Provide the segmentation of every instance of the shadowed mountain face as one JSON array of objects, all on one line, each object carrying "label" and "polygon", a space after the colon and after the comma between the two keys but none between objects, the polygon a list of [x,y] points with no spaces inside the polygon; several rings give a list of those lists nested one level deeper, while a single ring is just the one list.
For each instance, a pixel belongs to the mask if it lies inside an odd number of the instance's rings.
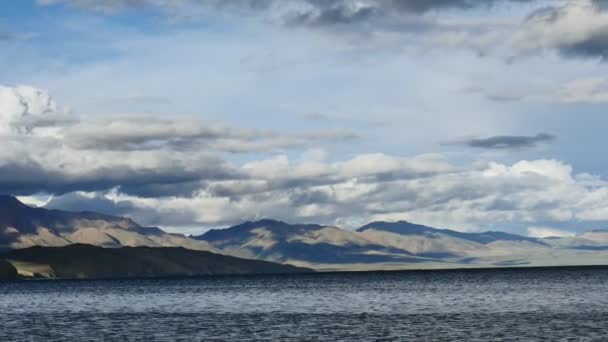
[{"label": "shadowed mountain face", "polygon": [[13,279],[17,278],[17,271],[12,264],[9,263],[3,260],[0,260],[0,280]]},{"label": "shadowed mountain face", "polygon": [[[201,236],[194,238],[207,242],[226,253],[241,257],[268,260],[279,262],[290,262],[295,260],[313,263],[372,263],[389,261],[398,262],[418,262],[409,252],[395,248],[378,245],[359,237],[351,232],[332,227],[326,227],[318,225],[291,225],[284,222],[269,220],[263,220],[256,222],[249,222],[226,229],[212,230]],[[371,250],[378,253],[370,253]]]},{"label": "shadowed mountain face", "polygon": [[405,222],[392,223],[378,222],[363,227],[355,231],[351,231],[317,225],[291,225],[280,221],[264,220],[257,222],[249,222],[226,229],[212,230],[201,236],[194,238],[206,241],[226,253],[237,256],[283,262],[311,264],[353,264],[376,263],[420,263],[473,257],[472,251],[482,252],[489,248],[487,244],[498,241],[505,241],[527,243],[542,246],[547,246],[538,240],[502,233],[493,233],[467,234],[449,230],[441,230]]},{"label": "shadowed mountain face", "polygon": [[608,251],[608,230],[593,230],[576,236],[559,238],[550,238],[544,239],[545,242],[556,248],[563,249],[570,249],[584,251]]},{"label": "shadowed mountain face", "polygon": [[213,247],[203,242],[190,239],[182,235],[167,233],[158,228],[152,227],[143,227],[129,219],[90,212],[70,212],[29,207],[12,196],[0,196],[0,249],[23,248],[39,245],[44,246],[63,246],[76,243],[81,243],[107,247],[138,246],[161,247],[183,247],[196,250],[203,250],[216,251]]},{"label": "shadowed mountain face", "polygon": [[421,235],[431,237],[438,235],[442,235],[483,244],[487,244],[498,241],[513,241],[528,242],[543,245],[547,245],[536,239],[507,233],[503,232],[491,231],[479,233],[466,233],[445,229],[438,229],[403,221],[397,222],[374,222],[357,229],[357,232],[363,232],[371,230],[375,230],[389,232],[401,235]]},{"label": "shadowed mountain face", "polygon": [[145,247],[103,248],[87,245],[72,245],[63,247],[33,247],[25,249],[14,250],[2,256],[18,268],[23,275],[33,276],[67,278],[115,278],[220,275],[269,274],[298,273],[311,272],[311,270],[256,260],[248,260],[201,251],[197,251],[180,248],[155,248]]}]

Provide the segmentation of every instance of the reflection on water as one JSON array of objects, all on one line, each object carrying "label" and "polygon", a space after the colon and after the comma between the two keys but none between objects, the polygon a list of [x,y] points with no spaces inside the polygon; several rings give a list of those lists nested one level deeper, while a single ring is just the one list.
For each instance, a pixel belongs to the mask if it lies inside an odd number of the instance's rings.
[{"label": "reflection on water", "polygon": [[574,268],[568,269],[493,270],[463,271],[299,275],[160,280],[68,281],[39,281],[0,283],[0,341],[258,341],[337,341],[466,340],[470,341],[560,339],[608,341],[608,268]]}]

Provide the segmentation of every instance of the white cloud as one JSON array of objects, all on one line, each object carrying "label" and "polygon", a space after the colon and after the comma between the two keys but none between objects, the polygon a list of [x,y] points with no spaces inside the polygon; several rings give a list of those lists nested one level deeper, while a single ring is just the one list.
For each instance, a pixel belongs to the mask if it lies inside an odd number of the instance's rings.
[{"label": "white cloud", "polygon": [[576,235],[576,233],[553,228],[545,227],[528,227],[528,236],[537,238],[558,237],[571,237]]},{"label": "white cloud", "polygon": [[[361,173],[371,177],[352,177],[354,170],[341,165],[355,165],[363,156],[340,162],[314,162],[315,167],[311,167],[308,162],[291,163],[287,156],[281,155],[277,157],[244,164],[241,171],[248,176],[242,180],[208,181],[193,198],[160,197],[144,199],[115,192],[113,196],[129,203],[136,218],[140,218],[149,225],[160,219],[156,224],[211,227],[262,218],[273,218],[296,222],[319,222],[333,224],[348,222],[366,222],[378,220],[407,220],[437,226],[465,230],[480,230],[496,226],[516,224],[533,227],[536,222],[608,221],[608,186],[598,180],[590,181],[589,175],[575,175],[569,165],[553,160],[521,161],[511,165],[490,162],[484,166],[476,165],[466,168],[447,168],[443,165],[425,166],[423,173],[410,173],[404,166],[429,157],[401,158],[386,156],[371,159],[377,164],[368,164]],[[391,170],[396,177],[382,177],[385,170]],[[530,234],[542,234],[541,230],[535,229]],[[371,170],[375,166],[378,173]]]},{"label": "white cloud", "polygon": [[486,97],[492,100],[502,102],[513,102],[520,101],[555,104],[569,104],[573,105],[580,104],[603,104],[608,103],[608,79],[597,77],[587,77],[565,81],[556,86],[554,84],[548,85],[543,88],[533,88],[527,89],[523,86],[516,90],[510,89],[502,89],[494,90],[490,89],[482,90],[478,89],[473,92],[482,92]]},{"label": "white cloud", "polygon": [[552,102],[571,103],[578,103],[597,104],[608,103],[608,80],[597,77],[592,78],[587,78],[574,80],[566,83],[556,90],[554,95],[549,96]]},{"label": "white cloud", "polygon": [[28,195],[40,192],[59,194],[79,190],[94,191],[120,187],[122,191],[147,196],[192,194],[204,181],[238,179],[248,176],[219,156],[227,150],[221,146],[226,140],[241,145],[241,152],[269,152],[286,149],[296,149],[317,144],[354,139],[354,134],[344,131],[323,130],[283,134],[271,131],[253,131],[208,124],[192,119],[161,119],[150,116],[124,116],[102,119],[72,116],[61,110],[47,92],[30,87],[2,87],[0,91],[0,137],[3,147],[0,151],[0,192]]},{"label": "white cloud", "polygon": [[36,88],[26,86],[10,87],[0,86],[0,134],[27,134],[32,132],[37,127],[54,125],[59,120],[65,117],[66,113],[55,103],[47,92]]}]

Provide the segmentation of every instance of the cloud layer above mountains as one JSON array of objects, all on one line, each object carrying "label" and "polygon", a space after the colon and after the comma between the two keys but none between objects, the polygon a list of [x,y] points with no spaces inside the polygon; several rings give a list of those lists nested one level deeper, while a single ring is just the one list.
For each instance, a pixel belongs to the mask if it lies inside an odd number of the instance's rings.
[{"label": "cloud layer above mountains", "polygon": [[[0,117],[3,146],[0,156],[0,192],[21,195],[45,193],[55,196],[49,206],[80,210],[89,209],[131,216],[146,224],[174,227],[213,226],[266,217],[298,222],[321,222],[349,226],[375,220],[409,220],[464,229],[473,229],[495,223],[533,224],[537,222],[598,221],[608,220],[608,183],[593,175],[575,173],[570,165],[554,160],[521,161],[510,165],[493,162],[478,162],[471,165],[455,165],[441,155],[431,154],[406,157],[378,153],[362,154],[335,161],[328,160],[322,150],[308,150],[299,158],[289,157],[287,149],[312,141],[324,144],[334,140],[354,139],[356,135],[322,131],[287,134],[243,130],[178,119],[157,119],[137,117],[118,117],[100,120],[72,114],[62,108],[44,91],[28,87],[6,88],[0,90],[3,105]],[[256,158],[245,162],[229,161],[236,145]],[[271,155],[258,154],[260,150]]]}]

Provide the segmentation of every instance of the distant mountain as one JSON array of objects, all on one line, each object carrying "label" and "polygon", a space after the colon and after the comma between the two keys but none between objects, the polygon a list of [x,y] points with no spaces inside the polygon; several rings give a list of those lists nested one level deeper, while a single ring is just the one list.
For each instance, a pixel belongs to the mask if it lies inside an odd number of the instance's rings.
[{"label": "distant mountain", "polygon": [[273,220],[264,220],[256,222],[250,222],[224,229],[212,230],[193,239],[204,241],[226,254],[247,258],[259,259],[329,270],[399,269],[408,268],[496,267],[501,266],[539,266],[608,264],[608,248],[603,249],[608,243],[603,243],[603,233],[593,233],[592,248],[582,248],[591,241],[589,236],[578,238],[582,244],[560,247],[560,240],[537,239],[501,232],[465,233],[447,229],[439,229],[407,222],[376,222],[368,224],[354,231],[319,225],[295,225]]},{"label": "distant mountain", "polygon": [[272,220],[263,220],[255,222],[248,222],[225,229],[211,230],[201,236],[193,238],[210,244],[225,253],[240,257],[267,260],[286,263],[297,262],[304,262],[312,264],[327,263],[372,263],[393,261],[405,263],[419,261],[406,251],[373,243],[361,237],[354,232],[318,225],[292,225],[284,222]]},{"label": "distant mountain", "polygon": [[593,230],[576,236],[570,237],[552,238],[542,239],[548,244],[549,244],[555,248],[588,251],[608,251],[608,230]]},{"label": "distant mountain", "polygon": [[493,231],[478,233],[467,233],[446,229],[438,229],[403,221],[397,222],[374,222],[357,229],[358,232],[362,232],[374,230],[389,232],[401,235],[422,235],[430,237],[442,235],[483,244],[487,244],[498,241],[517,241],[534,243],[535,244],[546,245],[546,244],[534,238],[511,234],[503,232]]},{"label": "distant mountain", "polygon": [[271,220],[264,220],[255,222],[249,222],[225,229],[212,230],[203,235],[194,238],[207,242],[225,253],[241,257],[267,260],[271,261],[313,266],[321,264],[336,265],[355,264],[404,263],[419,263],[427,261],[431,258],[453,256],[451,252],[445,249],[418,251],[417,256],[402,246],[389,243],[380,238],[361,232],[344,230],[334,227],[315,225],[292,225],[284,222]]},{"label": "distant mountain", "polygon": [[0,196],[0,249],[24,248],[34,246],[65,246],[71,244],[80,243],[106,247],[140,246],[157,247],[183,247],[195,250],[204,250],[218,252],[215,248],[204,242],[191,239],[183,235],[167,233],[158,228],[152,227],[142,227],[130,219],[112,216],[91,212],[71,212],[29,207],[12,196]]},{"label": "distant mountain", "polygon": [[[312,272],[312,270],[277,264],[265,261],[241,259],[212,253],[204,251],[197,251],[180,248],[160,248],[142,247],[104,248],[81,244],[62,247],[33,247],[25,249],[13,250],[0,257],[7,260],[18,269],[22,275],[52,278],[80,278],[87,279],[110,278],[151,277],[219,275],[268,274],[299,273]],[[0,273],[2,268],[3,262],[0,266]]]},{"label": "distant mountain", "polygon": [[132,247],[181,247],[193,250],[209,251],[241,258],[262,260],[324,270],[360,270],[424,268],[579,265],[608,264],[608,231],[600,230],[591,231],[574,237],[539,239],[494,231],[471,233],[435,228],[403,221],[397,222],[373,222],[354,231],[314,224],[293,224],[272,220],[248,222],[224,229],[211,230],[200,236],[188,237],[178,234],[169,234],[158,228],[141,226],[129,219],[90,212],[71,212],[30,207],[9,196],[0,196],[0,250],[6,250],[40,246],[67,246],[73,244],[85,244],[109,248]]}]

